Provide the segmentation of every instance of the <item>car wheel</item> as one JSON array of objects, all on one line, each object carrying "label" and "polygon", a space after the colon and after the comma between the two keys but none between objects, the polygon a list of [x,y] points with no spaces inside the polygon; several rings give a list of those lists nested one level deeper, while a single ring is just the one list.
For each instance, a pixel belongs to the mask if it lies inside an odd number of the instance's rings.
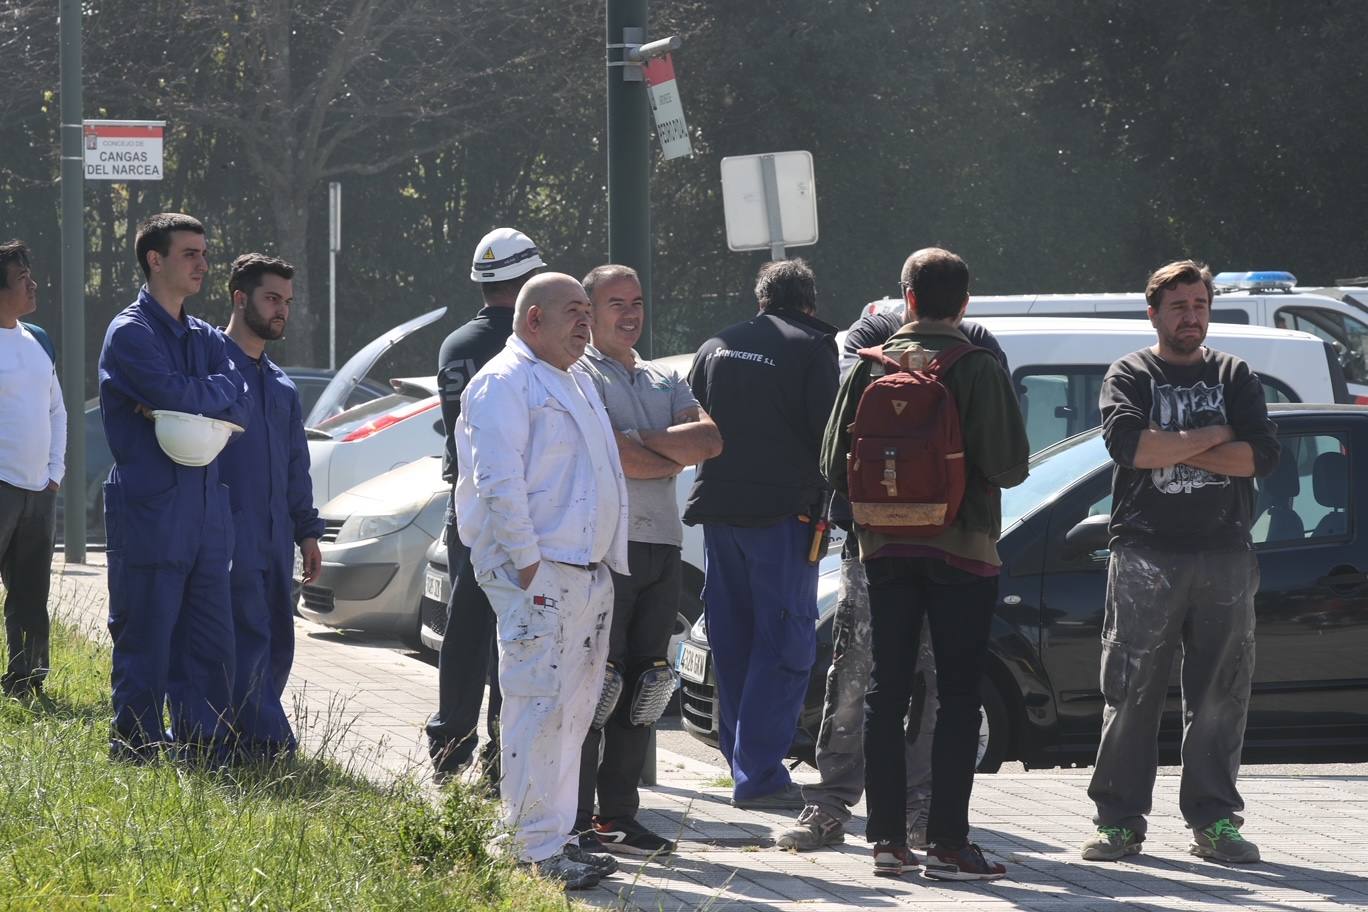
[{"label": "car wheel", "polygon": [[998,771],[1005,759],[1010,738],[1010,727],[1005,703],[995,684],[989,676],[985,676],[981,688],[981,700],[982,706],[977,771],[981,773],[994,773]]}]

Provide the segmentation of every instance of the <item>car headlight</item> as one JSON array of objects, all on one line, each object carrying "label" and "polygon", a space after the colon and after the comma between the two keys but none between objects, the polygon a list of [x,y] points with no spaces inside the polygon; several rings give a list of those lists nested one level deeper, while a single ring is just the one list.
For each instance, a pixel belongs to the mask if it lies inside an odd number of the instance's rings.
[{"label": "car headlight", "polygon": [[377,538],[400,531],[413,522],[426,502],[407,505],[397,512],[375,515],[356,513],[347,518],[341,527],[335,540],[337,544]]},{"label": "car headlight", "polygon": [[707,643],[706,615],[700,614],[699,618],[696,620],[690,630],[690,638],[699,643]]}]

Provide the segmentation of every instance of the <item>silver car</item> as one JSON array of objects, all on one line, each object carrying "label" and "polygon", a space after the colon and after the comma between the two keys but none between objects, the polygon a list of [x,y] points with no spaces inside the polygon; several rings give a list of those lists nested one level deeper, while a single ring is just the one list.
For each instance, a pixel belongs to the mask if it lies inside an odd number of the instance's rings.
[{"label": "silver car", "polygon": [[[326,626],[397,636],[413,648],[421,648],[419,611],[428,546],[441,534],[449,487],[442,481],[440,457],[424,457],[363,482],[332,499],[320,511],[326,527],[319,543],[323,561],[318,579],[303,588],[298,610],[303,617]],[[300,583],[297,564],[295,582]]]}]

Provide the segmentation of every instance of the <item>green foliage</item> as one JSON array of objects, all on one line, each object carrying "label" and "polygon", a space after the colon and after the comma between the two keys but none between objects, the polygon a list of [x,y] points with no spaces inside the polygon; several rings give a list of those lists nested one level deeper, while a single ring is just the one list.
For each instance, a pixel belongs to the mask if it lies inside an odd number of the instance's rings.
[{"label": "green foliage", "polygon": [[7,848],[0,874],[0,908],[28,910],[280,909],[533,910],[567,908],[562,893],[522,874],[487,847],[495,822],[491,805],[458,788],[448,791],[438,809],[409,782],[385,787],[354,776],[329,760],[306,756],[290,764],[217,771],[195,769],[169,762],[141,768],[107,760],[109,653],[58,626],[55,631],[49,707],[4,699],[0,707],[0,843]]},{"label": "green foliage", "polygon": [[[1368,29],[1368,5],[1096,0],[750,0],[654,0],[650,32],[684,36],[675,62],[696,156],[657,164],[652,175],[654,351],[688,351],[717,329],[753,313],[752,280],[766,253],[732,253],[725,245],[718,168],[721,157],[800,148],[814,152],[821,241],[790,252],[810,259],[818,275],[820,312],[834,323],[846,324],[864,302],[895,291],[900,263],[916,247],[941,243],[966,256],[977,293],[1136,290],[1156,263],[1190,254],[1222,268],[1288,267],[1309,285],[1365,272],[1359,223],[1368,198],[1357,164],[1368,130],[1362,36]],[[99,1],[86,15],[87,110],[107,116],[169,118],[167,180],[157,183],[88,186],[88,351],[92,364],[103,326],[140,283],[131,252],[131,225],[152,210],[180,207],[206,218],[216,271],[192,310],[222,321],[227,312],[224,272],[232,255],[251,248],[280,252],[303,263],[291,343],[308,338],[317,364],[325,337],[327,180],[344,183],[343,251],[338,262],[338,347],[341,358],[407,316],[446,304],[449,318],[395,350],[379,374],[429,373],[441,338],[479,307],[467,266],[477,239],[495,225],[514,224],[536,239],[551,267],[579,275],[607,258],[602,0],[461,0],[454,15],[445,0]],[[0,231],[33,241],[42,288],[39,319],[60,334],[54,276],[58,259],[55,7],[41,0],[15,0],[15,32],[0,31],[0,125],[8,139],[0,167]],[[371,10],[360,51],[350,30],[352,9]]]}]

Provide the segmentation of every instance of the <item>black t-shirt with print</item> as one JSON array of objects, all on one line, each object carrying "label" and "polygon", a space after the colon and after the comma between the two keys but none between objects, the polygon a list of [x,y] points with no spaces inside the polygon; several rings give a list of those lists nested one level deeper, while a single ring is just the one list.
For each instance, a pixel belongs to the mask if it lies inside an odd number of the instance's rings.
[{"label": "black t-shirt with print", "polygon": [[1115,463],[1111,525],[1113,543],[1129,543],[1170,551],[1228,551],[1249,549],[1254,491],[1252,479],[1221,475],[1183,464],[1151,470],[1134,468],[1134,458],[1141,434],[1149,428],[1174,432],[1214,425],[1233,425],[1236,439],[1253,447],[1256,477],[1264,477],[1276,467],[1279,451],[1275,425],[1268,419],[1261,383],[1245,362],[1236,356],[1204,348],[1202,361],[1191,365],[1170,364],[1146,348],[1115,361],[1104,378],[1099,401],[1106,445]]}]

